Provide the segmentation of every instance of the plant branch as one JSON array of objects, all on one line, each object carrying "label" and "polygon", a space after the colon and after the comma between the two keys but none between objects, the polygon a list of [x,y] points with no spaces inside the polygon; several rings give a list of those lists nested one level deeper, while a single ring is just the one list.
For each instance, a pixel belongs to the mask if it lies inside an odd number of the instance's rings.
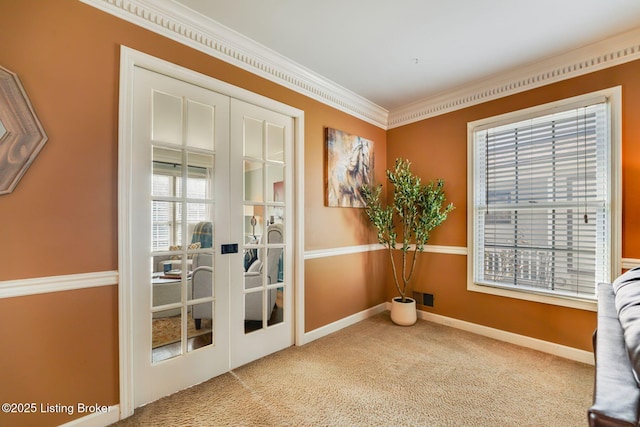
[{"label": "plant branch", "polygon": [[[404,303],[406,299],[407,288],[414,273],[419,251],[423,252],[431,231],[445,220],[449,212],[454,208],[453,204],[446,205],[442,179],[422,185],[420,178],[411,173],[409,161],[400,158],[395,161],[395,169],[386,171],[387,181],[393,185],[393,201],[384,208],[381,202],[382,186],[373,187],[363,186],[360,190],[366,204],[365,211],[372,224],[377,229],[378,242],[388,248],[391,260],[395,285]],[[398,245],[397,224],[402,231],[402,245],[399,249],[402,253],[402,271],[398,273],[393,252]],[[411,243],[415,238],[415,245],[410,266],[407,266],[407,255],[411,248]],[[402,280],[402,287],[400,283],[400,276]]]}]

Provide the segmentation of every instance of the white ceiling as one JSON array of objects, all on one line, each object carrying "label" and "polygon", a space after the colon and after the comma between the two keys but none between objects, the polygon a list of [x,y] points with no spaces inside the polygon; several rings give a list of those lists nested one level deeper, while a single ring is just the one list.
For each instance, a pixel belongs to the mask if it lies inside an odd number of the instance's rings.
[{"label": "white ceiling", "polygon": [[463,88],[482,80],[535,63],[640,27],[640,1],[636,0],[298,0],[174,0],[278,53],[286,58],[390,111],[411,103]]}]

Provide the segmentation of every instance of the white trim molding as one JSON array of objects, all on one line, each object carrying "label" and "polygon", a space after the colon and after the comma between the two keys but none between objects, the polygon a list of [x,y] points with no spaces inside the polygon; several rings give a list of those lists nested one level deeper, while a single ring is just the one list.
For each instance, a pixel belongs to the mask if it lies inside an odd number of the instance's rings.
[{"label": "white trim molding", "polygon": [[[522,335],[436,314],[418,310],[418,318],[427,321],[451,327],[523,347],[529,348],[568,359],[588,364],[594,365],[594,357],[592,352],[578,349]],[[300,344],[306,344],[326,336],[366,319],[391,309],[391,302],[385,302],[306,333],[303,340]]]},{"label": "white trim molding", "polygon": [[366,245],[351,246],[334,248],[304,251],[304,258],[305,260],[337,256],[373,251],[383,249],[385,248],[381,245],[377,244],[370,244]]},{"label": "white trim molding", "polygon": [[384,129],[388,119],[388,111],[366,99],[252,40],[247,37],[224,26],[219,23],[194,12],[181,4],[168,0],[79,0],[82,2],[129,22],[183,44],[276,83]]},{"label": "white trim molding", "polygon": [[623,269],[628,270],[626,269],[631,269],[636,267],[640,267],[640,259],[624,258],[622,258],[621,267]]},{"label": "white trim molding", "polygon": [[394,128],[457,110],[572,78],[635,60],[640,59],[640,28],[588,46],[487,79],[389,111],[252,40],[210,19],[195,13],[181,4],[166,0],[79,0],[84,3],[124,20],[181,43],[276,83],[384,129]]},{"label": "white trim molding", "polygon": [[607,68],[640,59],[640,28],[618,36],[542,61],[497,76],[491,79],[486,79],[458,90],[445,93],[440,96],[425,99],[394,110],[390,112],[387,127],[389,129],[401,126],[511,95],[601,70]]},{"label": "white trim molding", "polygon": [[45,293],[65,291],[104,286],[117,285],[119,280],[118,271],[106,271],[102,272],[98,272],[64,275],[3,281],[0,284],[0,298],[9,298],[33,295]]},{"label": "white trim molding", "polygon": [[[418,310],[418,318],[435,323],[467,331],[473,333],[516,345],[529,348],[568,359],[584,363],[594,365],[594,357],[592,352],[586,351],[542,340],[509,332],[440,315]],[[387,303],[389,311],[392,303]]]},{"label": "white trim molding", "polygon": [[[305,251],[304,256],[305,260],[352,254],[387,249],[382,244],[369,244],[367,245],[362,245],[334,248],[314,250]],[[424,252],[459,255],[467,255],[467,247],[432,245],[424,245]],[[410,245],[410,249],[413,250],[414,245]]]},{"label": "white trim molding", "polygon": [[382,128],[387,129],[401,126],[453,111],[482,103],[635,60],[640,58],[640,30],[635,30],[618,36],[514,71],[470,86],[416,102],[390,112],[366,99],[236,32],[212,20],[191,11],[183,5],[166,0],[79,0],[87,4],[117,17],[181,43],[262,77]]},{"label": "white trim molding", "polygon": [[389,303],[382,303],[362,311],[311,331],[304,333],[301,341],[298,345],[307,344],[315,340],[329,335],[342,329],[355,324],[361,321],[374,316],[388,309],[387,305],[391,306]]},{"label": "white trim molding", "polygon": [[[450,246],[432,245],[424,245],[424,252],[437,253],[444,254],[459,255],[466,256],[468,253],[468,249],[465,247]],[[410,246],[413,247],[413,245]]]},{"label": "white trim molding", "polygon": [[121,416],[119,416],[120,410],[119,405],[112,405],[114,406],[109,406],[105,412],[95,412],[85,416],[63,424],[59,427],[101,427],[110,425],[119,421]]}]

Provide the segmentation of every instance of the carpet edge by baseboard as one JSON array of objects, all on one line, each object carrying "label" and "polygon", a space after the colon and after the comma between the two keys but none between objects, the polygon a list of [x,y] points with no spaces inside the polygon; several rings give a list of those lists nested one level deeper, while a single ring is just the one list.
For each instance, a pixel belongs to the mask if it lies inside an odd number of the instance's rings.
[{"label": "carpet edge by baseboard", "polygon": [[335,332],[383,312],[383,311],[387,310],[387,303],[382,303],[372,307],[321,327],[305,333],[303,335],[303,341],[300,345],[306,344]]},{"label": "carpet edge by baseboard", "polygon": [[505,342],[529,348],[575,361],[591,365],[595,364],[593,353],[591,352],[538,339],[465,321],[419,310],[418,311],[418,318],[435,323],[456,328]]}]

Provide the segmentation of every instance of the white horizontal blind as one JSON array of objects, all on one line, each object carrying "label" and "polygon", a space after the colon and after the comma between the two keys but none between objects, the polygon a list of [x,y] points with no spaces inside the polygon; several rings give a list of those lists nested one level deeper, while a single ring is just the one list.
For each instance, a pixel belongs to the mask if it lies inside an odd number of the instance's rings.
[{"label": "white horizontal blind", "polygon": [[609,233],[610,227],[609,178],[609,121],[606,101],[595,104],[486,129],[474,131],[475,174],[474,179],[474,251],[475,261],[474,282],[482,284],[590,299],[595,298],[595,284],[610,277]]},{"label": "white horizontal blind", "polygon": [[[152,251],[168,250],[171,244],[172,214],[170,203],[153,200],[152,203]],[[153,194],[168,196],[170,195],[173,187],[173,177],[169,175],[162,175],[154,173],[152,177]]]},{"label": "white horizontal blind", "polygon": [[[181,226],[176,226],[182,222],[182,204],[168,201],[152,200],[152,251],[167,251],[171,246],[183,243]],[[181,169],[178,165],[154,161],[152,178],[153,194],[171,199],[175,195],[180,196],[182,191],[182,182]],[[204,199],[210,190],[211,172],[206,168],[191,165],[188,169],[188,190],[187,199],[192,200]],[[206,203],[190,202],[187,206],[187,222],[189,231],[199,222],[209,220],[209,207]]]}]

